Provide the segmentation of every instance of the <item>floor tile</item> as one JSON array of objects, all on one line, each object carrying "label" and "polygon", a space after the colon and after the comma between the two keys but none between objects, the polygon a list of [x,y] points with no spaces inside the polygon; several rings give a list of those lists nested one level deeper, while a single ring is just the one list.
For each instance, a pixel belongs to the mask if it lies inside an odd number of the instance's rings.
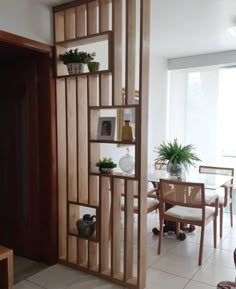
[{"label": "floor tile", "polygon": [[15,256],[15,254],[13,258],[14,280],[14,284],[18,283],[23,280],[28,278],[33,275],[39,272],[48,267],[47,265],[31,260],[19,256]]},{"label": "floor tile", "polygon": [[226,237],[222,242],[219,247],[221,249],[233,252],[235,250],[236,246],[236,240],[231,238]]},{"label": "floor tile", "polygon": [[233,259],[233,254],[232,252],[220,249],[217,249],[216,251],[215,249],[213,253],[207,261],[207,263],[212,263],[216,265],[219,265],[233,269],[235,268],[234,262]]},{"label": "floor tile", "polygon": [[[173,255],[185,257],[190,258],[196,262],[197,264],[198,260],[200,245],[195,243],[190,242],[182,241],[184,242],[179,242],[179,244],[174,248],[169,250],[168,254],[173,254]],[[214,248],[204,247],[203,252],[203,262],[208,259],[210,255],[214,252]]]},{"label": "floor tile", "polygon": [[188,282],[190,280],[177,276],[173,275],[153,269],[148,269],[147,274],[147,284],[146,289],[183,289]]},{"label": "floor tile", "polygon": [[71,268],[58,264],[53,266],[52,266],[47,269],[42,271],[31,277],[28,280],[45,288],[50,289],[66,289],[73,284],[79,281],[82,277],[86,276],[85,274],[79,271],[71,269]]},{"label": "floor tile", "polygon": [[152,267],[159,270],[160,271],[165,272],[179,276],[186,278],[191,279],[198,270],[199,270],[198,261],[196,258],[192,258],[180,256],[177,256],[170,253],[167,253],[167,254],[161,257]]},{"label": "floor tile", "polygon": [[214,289],[217,287],[213,286],[212,286],[205,284],[195,281],[190,281],[184,289]]},{"label": "floor tile", "polygon": [[95,276],[90,275],[90,276],[83,277],[80,281],[66,288],[69,289],[96,289],[121,289],[124,287],[119,286],[102,279],[94,277]]},{"label": "floor tile", "polygon": [[40,286],[29,281],[23,280],[25,281],[22,281],[18,283],[15,286],[14,284],[14,289],[40,289],[44,288]]},{"label": "floor tile", "polygon": [[201,282],[210,285],[217,287],[216,286],[219,282],[227,280],[228,281],[234,281],[235,277],[235,270],[227,268],[222,266],[211,264],[206,264],[201,267],[201,268],[193,278],[193,280]]}]

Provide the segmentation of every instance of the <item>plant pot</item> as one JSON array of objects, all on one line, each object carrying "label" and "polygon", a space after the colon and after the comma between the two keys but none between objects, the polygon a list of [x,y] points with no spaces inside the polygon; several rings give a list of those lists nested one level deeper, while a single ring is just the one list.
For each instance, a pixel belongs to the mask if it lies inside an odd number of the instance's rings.
[{"label": "plant pot", "polygon": [[98,62],[91,62],[87,63],[87,64],[89,72],[95,72],[99,70],[100,63]]},{"label": "plant pot", "polygon": [[183,179],[183,166],[180,164],[178,164],[174,165],[173,163],[169,162],[168,161],[167,168],[167,172],[169,173],[170,177],[174,179],[181,180]]},{"label": "plant pot", "polygon": [[83,73],[84,71],[84,64],[82,63],[68,63],[67,65],[68,73],[71,74],[76,74]]},{"label": "plant pot", "polygon": [[102,174],[103,173],[109,174],[113,172],[113,169],[109,168],[99,168],[99,170]]}]

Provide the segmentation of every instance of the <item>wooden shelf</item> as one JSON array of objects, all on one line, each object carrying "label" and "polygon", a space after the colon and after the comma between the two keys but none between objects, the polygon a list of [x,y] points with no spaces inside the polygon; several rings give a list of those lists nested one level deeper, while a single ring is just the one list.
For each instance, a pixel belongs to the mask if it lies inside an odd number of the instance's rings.
[{"label": "wooden shelf", "polygon": [[117,141],[113,140],[115,141],[111,140],[90,140],[91,143],[102,143],[111,144],[115,144],[130,145],[135,145],[135,141]]},{"label": "wooden shelf", "polygon": [[132,180],[136,180],[137,178],[136,179],[135,175],[126,175],[122,173],[117,172],[109,173],[92,172],[91,172],[89,174],[91,175],[100,176],[114,178],[128,179]]},{"label": "wooden shelf", "polygon": [[58,79],[63,78],[67,78],[80,76],[93,75],[109,74],[112,72],[109,70],[100,70],[102,71],[92,72],[87,72],[76,74],[60,75],[56,77]]},{"label": "wooden shelf", "polygon": [[83,237],[79,235],[78,234],[77,230],[75,229],[76,230],[71,230],[68,234],[68,235],[77,237],[79,239],[86,240],[94,242],[99,242],[96,234],[96,230],[93,235],[89,237]]},{"label": "wooden shelf", "polygon": [[81,206],[92,208],[96,209],[100,207],[99,206],[94,204],[82,203],[84,202],[78,202],[68,201],[69,204]]},{"label": "wooden shelf", "polygon": [[58,42],[54,43],[58,46],[60,46],[66,48],[74,47],[76,46],[89,44],[93,43],[97,43],[103,41],[109,40],[109,36],[110,38],[112,33],[111,31],[104,31],[106,32],[92,34],[87,36],[79,37],[76,38]]},{"label": "wooden shelf", "polygon": [[91,110],[95,110],[110,109],[122,109],[133,108],[137,108],[141,106],[138,104],[131,104],[129,105],[117,105],[101,106],[89,106],[90,111]]}]

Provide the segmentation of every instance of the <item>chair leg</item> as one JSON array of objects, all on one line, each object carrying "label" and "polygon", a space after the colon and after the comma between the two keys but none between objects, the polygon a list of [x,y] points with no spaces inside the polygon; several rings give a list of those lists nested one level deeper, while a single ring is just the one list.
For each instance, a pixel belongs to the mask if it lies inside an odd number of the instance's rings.
[{"label": "chair leg", "polygon": [[214,248],[218,247],[217,246],[217,217],[215,217],[213,221],[213,232],[214,244]]},{"label": "chair leg", "polygon": [[233,226],[233,210],[232,201],[230,204],[230,222],[232,228]]},{"label": "chair leg", "polygon": [[159,256],[161,252],[161,246],[163,234],[163,219],[160,219],[160,227],[159,231],[158,246],[158,252],[157,252]]},{"label": "chair leg", "polygon": [[176,238],[178,238],[180,231],[180,222],[176,222]]},{"label": "chair leg", "polygon": [[201,266],[202,262],[203,246],[204,242],[204,238],[205,226],[202,226],[201,228],[201,232],[200,243],[199,256],[198,265]]},{"label": "chair leg", "polygon": [[220,238],[222,238],[223,232],[223,206],[220,206]]}]

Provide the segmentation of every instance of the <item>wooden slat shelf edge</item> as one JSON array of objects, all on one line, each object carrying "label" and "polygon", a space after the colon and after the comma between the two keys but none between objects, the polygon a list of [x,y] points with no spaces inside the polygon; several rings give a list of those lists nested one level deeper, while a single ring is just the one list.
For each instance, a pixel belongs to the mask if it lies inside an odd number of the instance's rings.
[{"label": "wooden slat shelf edge", "polygon": [[77,269],[85,273],[91,274],[97,277],[99,277],[108,281],[113,282],[123,287],[131,289],[137,289],[137,285],[133,285],[132,283],[127,283],[119,279],[117,279],[114,277],[108,276],[92,270],[85,268],[88,266],[83,266],[79,265],[66,261],[62,259],[59,259],[58,262],[59,263],[63,265],[68,266],[72,268]]},{"label": "wooden slat shelf edge", "polygon": [[91,204],[80,202],[69,201],[68,203],[71,204],[75,205],[88,207],[96,209],[100,208],[99,207],[99,205]]},{"label": "wooden slat shelf edge", "polygon": [[133,180],[137,180],[137,176],[136,178],[135,175],[125,175],[121,173],[109,173],[109,174],[97,172],[90,172],[89,175],[101,176],[104,177],[115,178],[128,179]]},{"label": "wooden slat shelf edge", "polygon": [[131,145],[135,145],[135,141],[120,141],[104,140],[90,140],[91,143],[105,143],[110,144],[108,143],[113,144],[118,144]]},{"label": "wooden slat shelf edge", "polygon": [[106,32],[92,34],[85,36],[67,40],[58,42],[55,43],[56,46],[61,46],[67,48],[74,47],[78,45],[83,45],[92,43],[96,42],[100,42],[105,40],[109,40],[109,38],[112,33],[112,31],[104,31]]},{"label": "wooden slat shelf edge", "polygon": [[79,236],[77,233],[69,232],[68,235],[76,237],[79,239],[86,240],[98,243],[99,241],[97,237],[98,236],[85,237]]},{"label": "wooden slat shelf edge", "polygon": [[60,75],[56,77],[56,79],[65,78],[76,77],[81,76],[94,75],[109,74],[112,72],[109,70],[100,70],[102,71],[92,72],[87,72],[76,74],[64,75]]},{"label": "wooden slat shelf edge", "polygon": [[137,108],[141,105],[137,104],[134,104],[130,105],[115,105],[111,106],[113,105],[103,106],[89,106],[89,109],[92,110],[110,109],[120,109],[133,108]]}]

